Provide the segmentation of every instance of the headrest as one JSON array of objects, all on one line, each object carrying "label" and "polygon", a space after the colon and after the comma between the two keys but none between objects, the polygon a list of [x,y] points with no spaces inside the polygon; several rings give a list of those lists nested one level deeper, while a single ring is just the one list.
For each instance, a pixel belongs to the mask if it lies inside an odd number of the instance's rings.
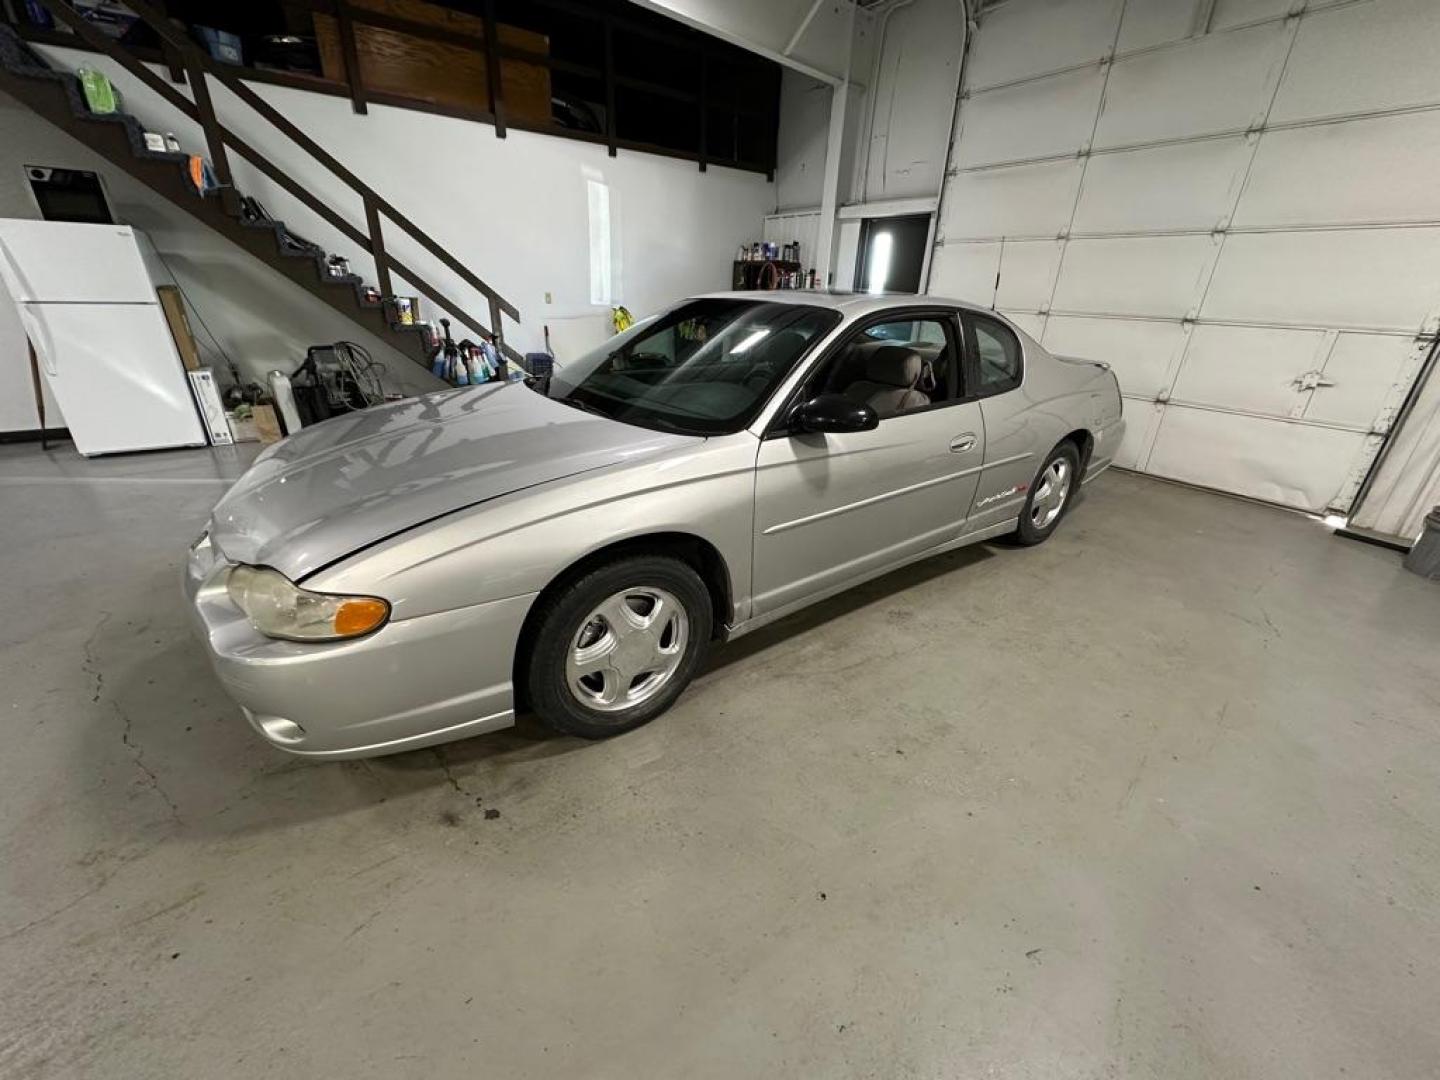
[{"label": "headrest", "polygon": [[875,350],[867,359],[866,374],[869,381],[907,389],[913,388],[921,376],[923,365],[921,356],[908,346],[888,345]]}]

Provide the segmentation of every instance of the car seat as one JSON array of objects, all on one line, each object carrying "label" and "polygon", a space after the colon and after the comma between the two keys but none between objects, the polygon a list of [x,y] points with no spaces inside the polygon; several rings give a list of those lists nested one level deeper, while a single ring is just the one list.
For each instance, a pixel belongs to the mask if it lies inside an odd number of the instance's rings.
[{"label": "car seat", "polygon": [[920,354],[908,346],[888,345],[874,350],[867,357],[865,378],[853,383],[845,389],[844,395],[851,400],[870,405],[882,419],[930,405],[930,396],[916,388],[926,366]]}]

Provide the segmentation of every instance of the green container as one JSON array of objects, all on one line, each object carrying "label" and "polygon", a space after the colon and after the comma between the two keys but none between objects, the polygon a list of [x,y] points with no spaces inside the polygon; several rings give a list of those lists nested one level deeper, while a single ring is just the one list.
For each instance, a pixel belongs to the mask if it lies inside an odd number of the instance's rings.
[{"label": "green container", "polygon": [[98,114],[114,114],[118,107],[116,94],[112,85],[103,73],[83,67],[78,72],[86,102],[92,112]]}]

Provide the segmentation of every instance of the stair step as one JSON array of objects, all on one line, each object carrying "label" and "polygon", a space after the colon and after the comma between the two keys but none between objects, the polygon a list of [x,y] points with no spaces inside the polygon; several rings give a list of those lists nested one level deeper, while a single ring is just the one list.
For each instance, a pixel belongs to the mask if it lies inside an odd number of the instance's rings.
[{"label": "stair step", "polygon": [[[119,159],[116,140],[105,141],[97,130],[95,143],[85,142],[161,194],[223,234],[237,226],[244,230],[267,230],[273,235],[275,250],[285,263],[269,263],[322,300],[335,294],[323,286],[339,286],[351,291],[354,301],[350,316],[381,338],[386,338],[428,368],[428,358],[416,342],[423,329],[419,325],[390,324],[382,302],[365,298],[366,280],[358,274],[330,275],[325,250],[311,243],[304,249],[286,247],[286,237],[293,240],[282,221],[251,221],[240,218],[221,202],[219,191],[212,191],[197,201],[185,168],[191,155],[183,152],[151,150],[144,145],[144,128],[136,118],[124,111],[100,115],[89,110],[79,78],[72,73],[51,68],[10,27],[0,22],[0,69],[14,76],[51,85],[58,89],[73,120],[121,128],[131,156],[140,161],[177,166],[174,173],[132,169]],[[57,107],[35,100],[29,102],[36,111],[77,138],[83,138],[71,124],[56,117]],[[316,279],[283,268],[294,259],[308,259],[315,265]],[[230,232],[230,240],[268,262],[241,234]],[[344,307],[334,300],[327,300],[333,307]],[[29,92],[16,87],[22,98]]]}]

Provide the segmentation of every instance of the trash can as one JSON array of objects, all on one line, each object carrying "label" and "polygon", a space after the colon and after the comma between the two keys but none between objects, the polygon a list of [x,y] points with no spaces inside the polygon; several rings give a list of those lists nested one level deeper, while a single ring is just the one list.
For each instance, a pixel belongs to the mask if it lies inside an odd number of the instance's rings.
[{"label": "trash can", "polygon": [[1405,558],[1404,565],[1407,569],[1426,578],[1440,580],[1440,506],[1436,506],[1425,518],[1422,534]]}]

